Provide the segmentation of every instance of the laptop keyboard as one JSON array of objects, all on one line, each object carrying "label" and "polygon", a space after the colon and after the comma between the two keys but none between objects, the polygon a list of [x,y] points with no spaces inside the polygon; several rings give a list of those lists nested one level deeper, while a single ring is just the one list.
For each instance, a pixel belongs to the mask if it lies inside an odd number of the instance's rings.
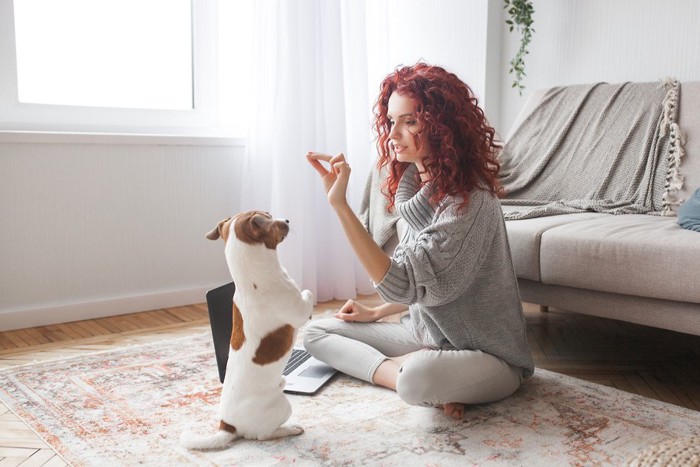
[{"label": "laptop keyboard", "polygon": [[288,375],[295,369],[311,357],[311,355],[308,351],[294,348],[292,351],[292,353],[283,372],[283,375]]}]

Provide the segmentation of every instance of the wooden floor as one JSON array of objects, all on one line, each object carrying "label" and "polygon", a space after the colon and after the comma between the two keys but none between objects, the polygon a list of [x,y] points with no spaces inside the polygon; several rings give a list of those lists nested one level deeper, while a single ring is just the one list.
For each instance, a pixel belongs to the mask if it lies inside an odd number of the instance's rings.
[{"label": "wooden floor", "polygon": [[[568,314],[554,310],[544,313],[535,305],[525,304],[525,313],[528,329],[528,336],[536,366],[692,409],[700,411],[700,337],[583,315]],[[0,333],[0,369],[28,363],[121,347],[131,344],[151,342],[176,336],[199,333],[209,329],[206,306],[200,304],[190,306],[70,323]],[[0,467],[19,465],[26,466],[60,466],[66,464],[17,417],[0,402]],[[343,302],[327,302],[317,305],[315,313],[324,313],[338,308]],[[366,303],[379,303],[376,296],[362,297]]]}]

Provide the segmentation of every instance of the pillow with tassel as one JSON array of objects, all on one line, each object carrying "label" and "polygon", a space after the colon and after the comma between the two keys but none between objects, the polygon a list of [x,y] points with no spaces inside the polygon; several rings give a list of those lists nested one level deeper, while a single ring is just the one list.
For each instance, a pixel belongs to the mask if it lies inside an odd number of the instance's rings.
[{"label": "pillow with tassel", "polygon": [[700,232],[700,188],[698,188],[689,199],[680,206],[677,213],[678,223],[682,228]]}]

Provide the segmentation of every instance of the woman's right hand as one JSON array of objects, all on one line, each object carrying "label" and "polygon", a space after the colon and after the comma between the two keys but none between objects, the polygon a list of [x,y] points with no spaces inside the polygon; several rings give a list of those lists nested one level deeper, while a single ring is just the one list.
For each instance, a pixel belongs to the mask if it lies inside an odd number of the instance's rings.
[{"label": "woman's right hand", "polygon": [[[336,209],[343,206],[347,205],[347,199],[346,197],[348,182],[351,170],[342,153],[336,156],[314,152],[309,152],[306,156],[308,161],[320,175],[326,192],[329,203]],[[321,162],[327,163],[330,168],[326,168]]]},{"label": "woman's right hand", "polygon": [[335,315],[335,317],[347,322],[374,322],[380,317],[375,308],[368,307],[354,300],[350,299],[343,305]]}]

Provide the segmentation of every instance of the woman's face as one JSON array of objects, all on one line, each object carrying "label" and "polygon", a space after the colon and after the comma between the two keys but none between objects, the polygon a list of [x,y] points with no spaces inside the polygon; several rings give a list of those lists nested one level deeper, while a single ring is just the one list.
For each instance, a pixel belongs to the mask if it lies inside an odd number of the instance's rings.
[{"label": "woman's face", "polygon": [[390,144],[398,161],[405,162],[414,163],[421,167],[421,160],[428,155],[427,146],[424,141],[420,138],[420,149],[416,144],[414,136],[420,133],[421,127],[416,120],[415,109],[416,105],[414,100],[393,92],[390,97],[388,103],[387,117],[390,123],[390,130],[389,135]]}]

